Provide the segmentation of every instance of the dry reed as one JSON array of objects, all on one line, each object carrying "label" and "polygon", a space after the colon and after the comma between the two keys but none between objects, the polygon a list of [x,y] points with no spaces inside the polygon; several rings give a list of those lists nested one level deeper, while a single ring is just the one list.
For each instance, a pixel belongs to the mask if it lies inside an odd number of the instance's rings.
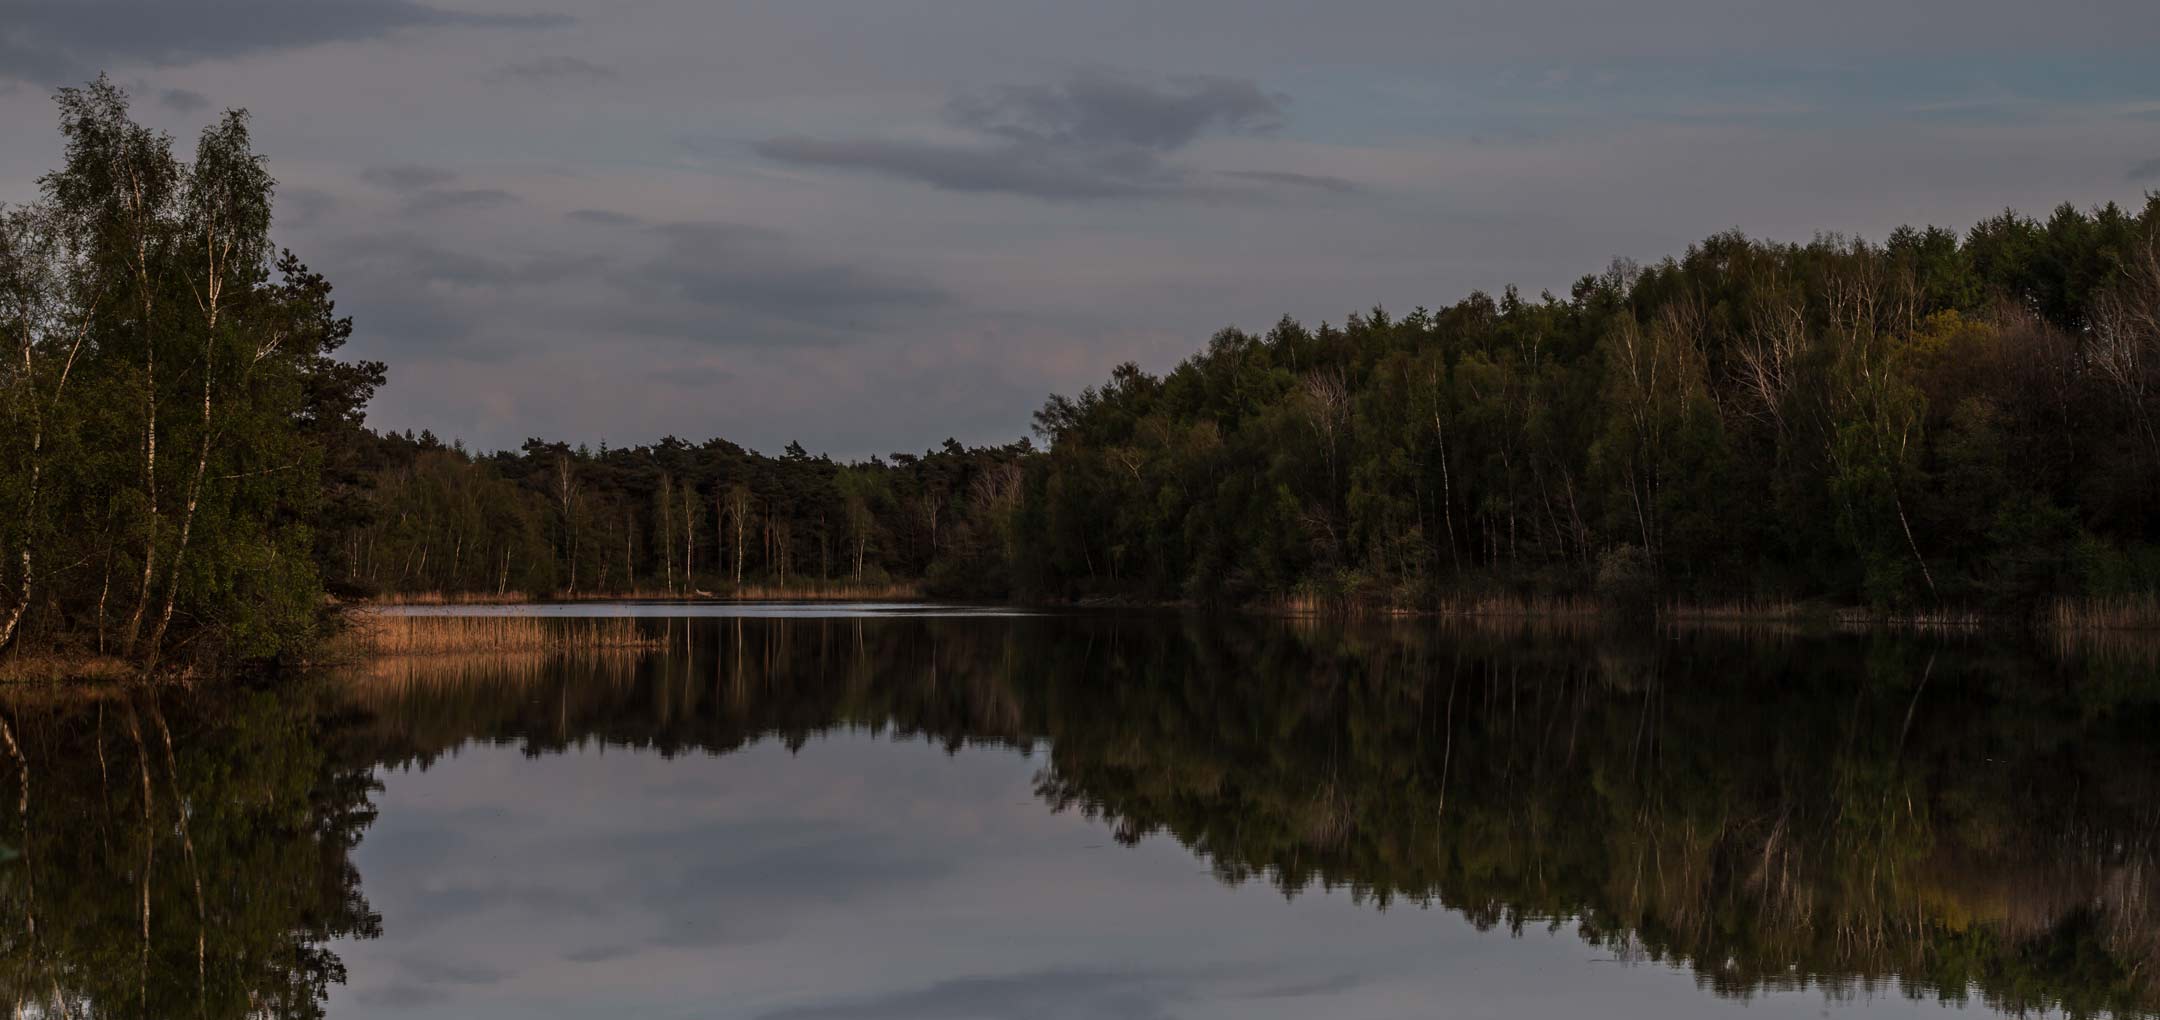
[{"label": "dry reed", "polygon": [[915,599],[923,597],[920,583],[909,582],[865,583],[812,581],[783,584],[753,583],[730,587],[721,597],[733,600],[756,601],[770,600],[793,601],[863,601]]},{"label": "dry reed", "polygon": [[0,656],[0,685],[67,683],[111,684],[142,679],[142,668],[116,657],[92,655],[67,655],[32,652],[25,652]]},{"label": "dry reed", "polygon": [[657,647],[663,639],[642,629],[637,619],[624,617],[550,618],[520,616],[421,616],[358,611],[349,615],[347,628],[333,643],[334,650],[351,655],[430,655],[537,651],[574,652],[611,648]]},{"label": "dry reed", "polygon": [[446,592],[434,590],[418,592],[385,593],[367,600],[368,604],[388,606],[478,605],[485,604],[519,604],[529,602],[531,597],[522,592],[508,592],[500,594],[481,592]]},{"label": "dry reed", "polygon": [[[722,586],[719,591],[639,588],[627,590],[556,592],[546,598],[555,602],[660,601],[849,601],[909,600],[924,597],[920,583],[911,582],[856,583],[848,581],[803,581],[784,584],[756,582]],[[525,604],[535,600],[529,593],[447,592],[437,591],[386,593],[364,601],[367,605],[406,606]]]}]

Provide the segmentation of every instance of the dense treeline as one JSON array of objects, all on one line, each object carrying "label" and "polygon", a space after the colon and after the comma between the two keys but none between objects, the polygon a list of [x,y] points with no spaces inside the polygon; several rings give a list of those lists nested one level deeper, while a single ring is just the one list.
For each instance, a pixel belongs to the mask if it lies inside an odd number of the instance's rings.
[{"label": "dense treeline", "polygon": [[197,656],[270,657],[307,643],[321,614],[312,525],[324,508],[318,476],[326,450],[350,441],[383,367],[335,359],[352,326],[334,312],[328,282],[270,243],[272,181],[250,142],[246,114],[230,111],[201,133],[192,163],[175,156],[173,139],[133,122],[124,92],[103,80],[57,93],[66,160],[42,180],[39,202],[0,210],[0,584],[0,652],[29,636],[42,645],[70,642],[153,666],[172,648]]},{"label": "dense treeline", "polygon": [[2048,596],[2143,596],[2160,578],[2160,194],[2140,211],[2059,209],[2043,223],[2006,213],[1960,236],[1944,229],[1898,229],[1881,246],[1832,236],[1795,246],[1720,234],[1658,265],[1618,264],[1560,296],[1474,295],[1450,307],[1394,317],[1379,309],[1313,330],[1286,319],[1263,337],[1225,329],[1199,354],[1158,379],[1128,364],[1075,399],[1053,398],[1037,417],[1051,451],[1028,476],[1018,577],[1044,595],[1128,594],[1228,601],[1295,596],[1434,605],[1460,596],[1586,594],[1629,600],[1761,601],[1808,599],[1892,609],[2020,609]]},{"label": "dense treeline", "polygon": [[924,581],[944,595],[1003,598],[1023,464],[1033,450],[1025,441],[1004,447],[965,448],[950,439],[938,450],[842,465],[792,444],[775,458],[717,439],[694,445],[671,438],[649,446],[594,450],[530,439],[519,451],[476,456],[426,433],[359,437],[322,562],[333,589],[357,595],[434,592],[579,596],[634,593],[675,596],[757,591],[879,590],[897,581]]}]

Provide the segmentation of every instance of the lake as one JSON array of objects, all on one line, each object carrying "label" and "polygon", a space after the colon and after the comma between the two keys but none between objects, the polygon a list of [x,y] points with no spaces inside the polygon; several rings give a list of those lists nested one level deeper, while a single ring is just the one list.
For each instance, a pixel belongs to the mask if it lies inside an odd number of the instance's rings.
[{"label": "lake", "polygon": [[2042,647],[1997,635],[1842,634],[1113,614],[1031,614],[931,606],[620,604],[477,611],[637,619],[646,647],[378,658],[268,689],[135,692],[22,690],[5,702],[9,761],[0,783],[2,987],[33,1015],[134,1016],[921,1018],[1570,1017],[2057,1015],[2148,1015],[2160,1002],[2160,687],[2154,650],[2134,642]]}]

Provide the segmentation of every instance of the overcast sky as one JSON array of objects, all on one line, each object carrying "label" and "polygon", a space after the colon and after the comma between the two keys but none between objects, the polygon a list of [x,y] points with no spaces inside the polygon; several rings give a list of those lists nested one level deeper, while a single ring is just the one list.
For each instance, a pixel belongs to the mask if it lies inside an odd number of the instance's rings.
[{"label": "overcast sky", "polygon": [[614,444],[718,434],[772,452],[791,440],[846,456],[1017,438],[1048,392],[1077,390],[1125,359],[1166,370],[1220,327],[1450,303],[1474,288],[1560,289],[1618,256],[1655,260],[1722,228],[1793,241],[1826,229],[1877,237],[1904,221],[1962,227],[1997,210],[2135,201],[2160,184],[2160,13],[2153,0],[1635,0],[1338,0],[1329,4],[1252,0],[797,0],[760,4],[641,0],[0,0],[0,201],[26,201],[59,154],[49,90],[106,70],[136,94],[139,117],[187,140],[223,106],[248,107],[279,185],[278,237],[331,279],[358,329],[351,351],[392,365],[371,419],[504,447],[536,435]]}]

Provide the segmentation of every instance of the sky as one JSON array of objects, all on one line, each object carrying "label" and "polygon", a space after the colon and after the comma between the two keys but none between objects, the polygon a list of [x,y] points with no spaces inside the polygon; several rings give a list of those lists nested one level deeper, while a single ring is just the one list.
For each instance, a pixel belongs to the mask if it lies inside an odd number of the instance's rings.
[{"label": "sky", "polygon": [[1999,211],[2135,202],[2160,184],[2160,12],[2150,0],[1634,0],[1183,0],[790,0],[784,3],[622,0],[0,0],[0,202],[27,202],[60,154],[50,90],[106,72],[134,94],[138,118],[188,141],[224,107],[245,107],[279,187],[275,235],[333,283],[357,330],[349,353],[390,363],[390,381],[370,409],[375,426],[432,430],[485,450],[541,437],[614,445],[719,435],[770,453],[792,440],[845,457],[1017,439],[1049,393],[1078,391],[1124,360],[1166,371],[1227,324],[1262,331],[1286,313],[1313,324],[1370,308],[1441,307],[1477,289],[1557,290],[1621,257],[1655,261],[1722,229],[1797,242],[1826,230],[1877,238],[1903,222],[1963,227]]}]

